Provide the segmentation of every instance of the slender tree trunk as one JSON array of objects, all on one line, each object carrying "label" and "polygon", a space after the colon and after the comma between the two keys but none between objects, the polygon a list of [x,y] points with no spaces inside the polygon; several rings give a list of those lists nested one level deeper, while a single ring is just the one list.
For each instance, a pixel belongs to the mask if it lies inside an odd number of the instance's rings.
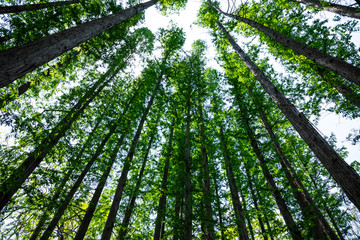
[{"label": "slender tree trunk", "polygon": [[308,6],[315,7],[319,8],[326,11],[344,16],[351,17],[351,18],[360,19],[360,13],[359,8],[356,8],[337,4],[328,2],[321,3],[321,1],[317,0],[292,0],[292,1],[304,4]]},{"label": "slender tree trunk", "polygon": [[[271,240],[275,240],[274,239],[271,226],[270,225],[269,220],[267,216],[267,211],[263,211],[264,215],[264,219],[268,230],[269,235]],[[261,194],[259,193],[259,189],[257,188],[255,188],[255,190],[257,198],[258,199],[261,206],[265,206],[265,205],[261,198]]]},{"label": "slender tree trunk", "polygon": [[130,169],[130,165],[132,161],[138,141],[140,137],[142,130],[148,114],[158,92],[162,78],[162,74],[161,74],[145,110],[142,116],[136,132],[131,144],[126,159],[125,157],[122,173],[118,181],[118,183],[108,217],[104,227],[102,235],[101,240],[109,240],[111,236],[115,221],[116,216],[122,196],[123,190],[125,186],[127,179],[127,175]]},{"label": "slender tree trunk", "polygon": [[160,240],[161,234],[160,236],[161,228],[162,224],[164,220],[165,214],[166,199],[167,193],[167,182],[169,169],[170,159],[172,155],[172,145],[173,135],[174,131],[175,119],[173,119],[172,122],[170,129],[170,133],[168,146],[167,150],[165,163],[162,181],[161,186],[161,194],[158,206],[157,215],[155,223],[154,237],[153,240]]},{"label": "slender tree trunk", "polygon": [[252,240],[255,240],[254,232],[253,229],[247,208],[247,204],[245,196],[241,188],[240,190],[240,195],[242,199],[242,204],[244,207],[244,209],[245,217],[247,221],[247,225],[249,229],[250,235]]},{"label": "slender tree trunk", "polygon": [[100,124],[103,118],[104,117],[100,117],[83,146],[78,153],[75,158],[75,161],[69,160],[69,162],[74,166],[70,166],[70,168],[63,179],[59,186],[56,188],[56,192],[50,201],[51,205],[49,205],[43,213],[38,223],[29,240],[36,240],[38,237],[48,217],[52,211],[55,206],[56,205],[58,206],[59,204],[55,204],[53,203],[57,203],[60,196],[63,192],[62,193],[64,186],[65,186],[76,167],[74,165],[77,165],[82,156],[84,152],[89,146],[93,139],[96,131]]},{"label": "slender tree trunk", "polygon": [[[354,83],[360,86],[360,68],[354,66],[340,59],[331,56],[307,45],[293,39],[277,31],[263,25],[255,21],[249,19],[234,15],[230,14],[224,12],[212,5],[215,9],[226,16],[247,24],[257,29],[262,32],[276,41],[293,50],[299,54],[304,56],[321,66],[330,70]],[[220,26],[221,29],[224,28]]]},{"label": "slender tree trunk", "polygon": [[264,240],[266,240],[268,239],[266,233],[265,227],[261,216],[261,212],[258,206],[258,200],[255,194],[254,188],[252,183],[252,179],[251,178],[248,170],[245,165],[245,170],[248,181],[249,186],[252,197],[253,198],[254,206],[256,210],[259,223],[263,236]]},{"label": "slender tree trunk", "polygon": [[52,2],[37,4],[18,5],[14,6],[1,6],[0,9],[0,14],[13,13],[18,13],[28,11],[33,11],[43,9],[50,8],[67,5],[79,3],[79,0],[75,0],[71,1],[64,1]]},{"label": "slender tree trunk", "polygon": [[[150,138],[142,164],[138,177],[133,193],[130,203],[127,208],[123,219],[117,239],[124,240],[126,236],[128,228],[129,223],[131,218],[132,212],[135,206],[135,202],[139,192],[141,185],[142,178],[145,170],[146,165],[151,148],[153,141],[155,137],[155,131],[153,131],[151,138]],[[158,122],[157,120],[156,123]]]},{"label": "slender tree trunk", "polygon": [[243,122],[246,126],[246,130],[252,147],[256,155],[267,183],[274,197],[278,207],[283,217],[289,231],[293,239],[302,239],[301,232],[298,228],[287,206],[285,201],[282,196],[267,166],[264,158],[260,150],[257,142],[248,121],[247,117],[245,117],[245,113],[242,108],[240,101],[239,103],[240,111],[241,109],[240,115]]},{"label": "slender tree trunk", "polygon": [[11,175],[0,187],[0,210],[6,205],[11,198],[35,169],[39,166],[42,161],[58,142],[65,134],[67,130],[71,128],[72,124],[76,121],[86,108],[107,84],[112,78],[116,74],[111,74],[112,70],[110,70],[100,78],[91,88],[77,103],[59,123],[54,127],[49,136],[45,138],[42,142],[29,156]]},{"label": "slender tree trunk", "polygon": [[229,41],[239,56],[244,62],[262,86],[293,126],[317,157],[326,168],[330,174],[343,190],[356,207],[360,210],[360,177],[353,168],[348,165],[341,157],[326,141],[317,131],[308,119],[301,113],[296,108],[276,87],[266,76],[250,59],[236,43],[223,26],[218,22],[219,26],[226,35]]},{"label": "slender tree trunk", "polygon": [[109,29],[114,26],[119,24],[129,18],[136,15],[152,5],[156,4],[158,0],[151,0],[146,2],[105,17],[88,22],[79,25],[45,37],[19,47],[14,47],[1,52],[0,53],[0,81],[0,89],[21,77],[71,49]]},{"label": "slender tree trunk", "polygon": [[331,228],[327,221],[322,214],[315,204],[313,200],[307,190],[298,177],[290,162],[287,158],[280,145],[270,125],[266,116],[261,107],[258,107],[258,112],[271,140],[278,156],[281,161],[282,168],[285,169],[285,174],[287,178],[291,185],[292,190],[297,201],[302,211],[304,218],[312,222],[313,227],[312,231],[314,239],[338,239],[335,233]]},{"label": "slender tree trunk", "polygon": [[190,135],[191,113],[191,90],[189,86],[188,91],[187,102],[186,107],[187,105],[186,125],[185,148],[185,206],[184,233],[184,239],[192,239],[192,202],[191,181],[191,163],[192,165],[190,152],[191,150]]},{"label": "slender tree trunk", "polygon": [[219,221],[221,236],[221,240],[225,240],[224,226],[223,221],[223,216],[221,208],[220,198],[219,194],[218,187],[216,179],[216,176],[214,176],[213,180],[215,189],[216,199],[216,203],[218,210]]},{"label": "slender tree trunk", "polygon": [[205,228],[205,235],[206,239],[211,240],[215,240],[214,223],[212,215],[211,197],[210,180],[208,162],[209,164],[208,157],[208,156],[205,145],[204,121],[203,119],[202,104],[199,97],[198,99],[199,103],[198,107],[199,111],[199,118],[200,124],[199,122],[200,128],[199,126],[200,136],[201,146],[202,160],[203,158],[202,166],[203,182],[204,180],[203,186],[204,194],[205,216],[205,222],[204,220]]},{"label": "slender tree trunk", "polygon": [[[115,147],[112,152],[110,159],[99,181],[95,191],[84,216],[82,220],[81,224],[78,230],[74,239],[75,240],[83,240],[87,231],[100,198],[104,187],[105,187],[107,179],[109,175],[113,165],[115,161],[120,148],[123,143],[124,137],[126,133],[124,132],[118,140]],[[130,124],[130,119],[127,124],[124,125],[127,126]]]},{"label": "slender tree trunk", "polygon": [[[0,108],[4,107],[20,96],[26,92],[35,85],[37,85],[42,81],[42,77],[49,77],[53,69],[57,69],[63,66],[64,65],[62,62],[58,62],[58,63],[42,72],[41,77],[37,77],[34,79],[28,81],[18,87],[17,94],[15,94],[12,92],[0,98]],[[76,56],[80,53],[80,51],[76,51],[71,54],[65,59],[65,62],[69,62]]]},{"label": "slender tree trunk", "polygon": [[[178,240],[180,237],[181,236],[180,231],[181,228],[179,226],[181,223],[181,216],[180,212],[181,212],[182,197],[182,193],[179,191],[177,191],[175,202],[174,212],[174,216],[175,220],[173,224],[173,240]],[[178,182],[183,184],[184,187],[184,185],[182,182],[182,176],[179,172],[178,177]]]}]

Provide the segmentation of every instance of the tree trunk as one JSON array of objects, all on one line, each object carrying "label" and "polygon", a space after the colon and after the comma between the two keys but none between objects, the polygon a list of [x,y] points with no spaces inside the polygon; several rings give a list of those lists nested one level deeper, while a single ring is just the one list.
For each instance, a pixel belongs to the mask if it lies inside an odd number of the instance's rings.
[{"label": "tree trunk", "polygon": [[338,238],[331,228],[327,221],[322,214],[315,204],[313,200],[307,190],[298,177],[290,162],[287,158],[280,145],[271,127],[265,114],[259,105],[258,110],[262,122],[265,127],[272,142],[276,152],[281,162],[280,162],[283,169],[285,169],[285,174],[287,179],[290,183],[293,193],[302,211],[304,218],[312,222],[313,227],[312,231],[314,239],[338,239]]},{"label": "tree trunk", "polygon": [[218,207],[219,224],[221,235],[221,240],[225,240],[224,226],[223,221],[223,216],[221,208],[221,202],[219,194],[218,187],[216,179],[216,176],[214,176],[213,180],[215,189],[216,199],[217,209]]},{"label": "tree trunk", "polygon": [[336,152],[317,131],[308,119],[301,113],[296,108],[276,87],[266,76],[250,59],[236,43],[223,26],[218,22],[219,26],[226,35],[229,41],[239,56],[244,62],[262,86],[293,126],[317,157],[326,168],[330,174],[343,190],[356,207],[360,210],[360,177],[353,168],[348,165]]},{"label": "tree trunk", "polygon": [[74,0],[72,1],[64,1],[52,2],[37,4],[18,5],[14,6],[1,6],[0,9],[0,14],[13,13],[18,13],[28,11],[33,11],[43,9],[50,8],[67,5],[78,3],[79,3],[79,0]]},{"label": "tree trunk", "polygon": [[153,240],[160,240],[161,234],[160,236],[161,231],[161,227],[164,220],[165,212],[166,201],[167,191],[167,182],[169,169],[170,159],[172,155],[172,145],[173,135],[174,131],[175,119],[173,119],[172,122],[170,129],[170,133],[168,146],[167,150],[165,163],[162,181],[161,186],[160,200],[159,201],[156,220],[155,223],[154,237]]},{"label": "tree trunk", "polygon": [[[257,29],[262,32],[276,41],[293,50],[299,54],[304,56],[323,67],[329,69],[339,75],[360,86],[360,68],[354,66],[342,60],[324,53],[319,50],[302,43],[291,38],[277,31],[263,25],[255,21],[249,19],[234,15],[230,14],[224,12],[212,5],[215,9],[226,16],[247,24]],[[218,26],[222,29],[224,27]]]},{"label": "tree trunk", "polygon": [[[63,189],[76,167],[71,165],[69,170],[58,187],[56,187],[56,192],[50,201],[51,205],[49,205],[43,213],[38,223],[29,240],[36,240],[42,229],[48,217],[56,205],[53,203],[57,203],[59,198],[62,193]],[[77,165],[82,156],[85,149],[89,147],[90,144],[94,137],[95,133],[101,122],[103,118],[104,117],[100,117],[83,146],[80,150],[78,154],[76,155],[74,163],[70,158],[69,162]],[[58,203],[57,206],[59,205]]]},{"label": "tree trunk", "polygon": [[[83,240],[87,231],[92,218],[102,193],[103,189],[105,186],[106,182],[116,158],[120,148],[123,143],[125,132],[123,132],[123,134],[118,140],[115,147],[112,152],[110,159],[99,181],[95,191],[84,216],[82,220],[81,224],[78,230],[74,239],[77,240]],[[125,127],[129,125],[130,124],[130,120],[129,119],[126,125],[125,123]]]},{"label": "tree trunk", "polygon": [[189,86],[188,88],[188,92],[187,101],[186,108],[187,106],[186,125],[185,148],[185,211],[184,216],[185,214],[184,225],[184,239],[192,239],[192,203],[191,180],[191,157],[190,153],[191,149],[190,136],[191,112],[191,90]]},{"label": "tree trunk", "polygon": [[45,37],[19,47],[14,47],[1,52],[0,55],[0,79],[0,88],[4,87],[19,78],[57,57],[71,49],[109,29],[114,26],[119,24],[129,18],[136,15],[152,5],[156,4],[158,0],[151,0],[147,2],[139,4],[135,6],[105,17],[88,22],[79,25]]},{"label": "tree trunk", "polygon": [[245,115],[246,114],[243,110],[241,105],[242,103],[238,101],[240,109],[240,115],[243,122],[246,126],[246,130],[252,147],[256,155],[267,183],[274,197],[278,207],[283,217],[289,231],[293,239],[302,239],[301,232],[298,228],[287,206],[285,201],[282,196],[267,166],[264,158],[260,150],[247,118]]},{"label": "tree trunk", "polygon": [[[42,77],[35,77],[37,78],[28,81],[18,87],[17,94],[15,94],[12,92],[6,95],[0,99],[0,108],[4,107],[23,94],[27,91],[33,86],[39,84],[42,79],[40,78]],[[64,65],[62,62],[58,62],[58,63],[52,66],[44,71],[40,74],[43,77],[49,77],[53,69],[57,69],[63,66]],[[65,59],[65,62],[69,62],[76,56],[80,53],[80,51],[76,51],[71,54]]]},{"label": "tree trunk", "polygon": [[[139,192],[141,185],[142,178],[145,170],[145,168],[151,148],[153,141],[155,137],[155,131],[153,131],[151,138],[150,138],[142,164],[138,177],[133,193],[130,203],[127,208],[123,219],[117,239],[124,240],[126,236],[128,228],[129,223],[131,218],[132,212],[135,206],[135,202]],[[158,120],[157,122],[156,120],[156,126],[157,124]]]},{"label": "tree trunk", "polygon": [[[269,220],[267,216],[267,211],[262,212],[264,213],[264,218],[267,228],[271,240],[275,240],[274,239],[271,226],[270,225]],[[259,193],[259,189],[257,188],[255,188],[256,195],[258,200],[259,200],[260,205],[263,206],[265,205],[261,198],[261,194]]]},{"label": "tree trunk", "polygon": [[202,108],[202,104],[199,97],[198,99],[199,103],[198,107],[199,111],[199,123],[200,127],[199,127],[201,146],[201,152],[203,161],[202,164],[203,185],[204,196],[205,214],[205,222],[204,220],[205,228],[205,236],[207,240],[215,240],[214,223],[212,215],[211,197],[210,180],[208,162],[208,156],[205,145],[205,138],[203,118]]},{"label": "tree trunk", "polygon": [[357,19],[360,19],[360,12],[358,8],[351,7],[337,4],[328,2],[324,2],[324,6],[319,0],[292,0],[292,1],[304,4],[308,6],[315,7],[322,9],[329,12]]},{"label": "tree trunk", "polygon": [[122,173],[118,181],[118,183],[113,200],[104,229],[102,235],[101,240],[109,240],[111,236],[115,221],[116,216],[122,196],[123,190],[125,186],[127,179],[127,175],[130,169],[130,165],[132,161],[138,141],[140,137],[142,130],[148,114],[156,96],[159,89],[162,78],[162,74],[161,74],[145,110],[142,116],[138,126],[137,130],[130,146],[130,148],[124,162]]},{"label": "tree trunk", "polygon": [[258,206],[258,201],[256,196],[255,193],[251,178],[248,170],[246,166],[245,165],[245,170],[248,181],[249,186],[252,197],[253,198],[254,206],[256,210],[259,223],[263,236],[264,240],[266,240],[268,239],[266,233],[265,227],[261,216],[261,212]]},{"label": "tree trunk", "polygon": [[255,240],[254,232],[253,229],[247,208],[247,204],[245,196],[243,193],[242,189],[240,189],[240,195],[242,199],[242,204],[244,207],[244,209],[245,217],[247,221],[247,225],[249,229],[250,235],[252,240]]},{"label": "tree trunk", "polygon": [[42,142],[29,156],[14,172],[2,185],[0,189],[0,211],[8,202],[11,198],[35,169],[39,166],[41,162],[52,149],[65,134],[65,133],[84,111],[85,109],[100,92],[107,84],[112,78],[116,74],[111,74],[111,70],[110,70],[100,78],[93,86],[77,103],[59,123],[53,129],[47,138],[45,138]]}]

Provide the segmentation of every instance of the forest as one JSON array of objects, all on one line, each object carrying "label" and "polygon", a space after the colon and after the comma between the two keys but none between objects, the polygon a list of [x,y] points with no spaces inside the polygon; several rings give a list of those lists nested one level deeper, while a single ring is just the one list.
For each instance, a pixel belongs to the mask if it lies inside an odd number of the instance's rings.
[{"label": "forest", "polygon": [[0,7],[0,240],[15,239],[97,239],[101,240],[118,239],[208,239],[274,240],[279,239],[360,239],[360,153],[352,152],[358,159],[348,158],[349,152],[333,134],[326,136],[318,129],[317,124],[323,114],[331,114],[351,121],[354,128],[348,135],[347,141],[359,150],[360,134],[359,120],[360,114],[360,41],[355,36],[360,30],[360,0],[195,0],[200,4],[194,24],[207,32],[209,40],[200,38],[192,42],[190,50],[183,47],[188,37],[184,29],[171,20],[154,32],[149,27],[155,19],[145,14],[152,9],[165,16],[177,15],[185,19],[184,9],[194,0],[179,0],[1,0]]}]

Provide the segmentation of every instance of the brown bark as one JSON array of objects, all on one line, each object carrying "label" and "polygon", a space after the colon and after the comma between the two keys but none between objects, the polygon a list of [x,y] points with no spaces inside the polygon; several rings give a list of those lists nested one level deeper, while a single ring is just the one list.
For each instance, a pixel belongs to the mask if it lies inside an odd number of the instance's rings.
[{"label": "brown bark", "polygon": [[265,127],[272,142],[276,152],[281,162],[280,162],[283,169],[285,169],[285,173],[288,180],[290,182],[293,193],[301,209],[304,218],[312,222],[313,227],[312,232],[314,239],[338,239],[336,235],[333,231],[328,223],[320,211],[315,204],[313,200],[307,190],[298,177],[290,162],[287,158],[280,145],[270,125],[266,116],[261,107],[258,107],[258,112],[260,116],[262,122]]},{"label": "brown bark", "polygon": [[61,6],[79,3],[79,0],[75,0],[71,1],[64,1],[52,2],[37,4],[18,5],[14,6],[1,6],[0,9],[0,14],[13,13],[18,13],[28,11],[33,11],[47,8],[51,8]]},{"label": "brown bark", "polygon": [[161,186],[161,195],[159,201],[156,220],[155,223],[154,237],[153,240],[160,240],[161,235],[161,227],[164,220],[167,192],[167,183],[169,168],[170,160],[172,153],[172,143],[174,130],[175,120],[173,119],[170,129],[170,133],[168,146],[167,150],[165,163],[162,181]]},{"label": "brown bark", "polygon": [[272,99],[287,118],[302,138],[329,172],[330,174],[343,190],[356,207],[360,210],[360,177],[353,168],[348,165],[341,157],[326,141],[317,131],[308,119],[301,113],[297,109],[276,87],[245,53],[236,43],[219,21],[219,26],[226,35],[230,43],[236,52]]},{"label": "brown bark", "polygon": [[203,118],[202,108],[202,104],[199,96],[199,103],[198,107],[199,111],[199,121],[200,121],[199,125],[200,125],[199,129],[200,133],[201,148],[202,160],[203,158],[202,167],[203,181],[204,181],[203,185],[204,195],[205,215],[205,219],[204,223],[205,227],[205,235],[206,239],[211,240],[215,240],[214,223],[212,215],[211,197],[210,180],[208,163],[209,163],[207,151],[205,145],[205,138]]},{"label": "brown bark", "polygon": [[308,6],[316,7],[329,12],[357,19],[360,19],[360,9],[358,8],[351,7],[337,4],[333,3],[327,2],[323,4],[318,0],[291,0],[293,1],[304,4]]},{"label": "brown bark", "polygon": [[158,0],[151,0],[146,2],[105,17],[88,22],[79,25],[52,35],[50,35],[19,47],[14,47],[1,52],[0,55],[0,79],[0,89],[21,77],[71,49],[109,29],[114,26],[119,24],[129,18],[136,15],[152,5],[156,4]]},{"label": "brown bark", "polygon": [[31,174],[40,164],[45,157],[65,134],[66,131],[71,128],[71,126],[79,117],[83,113],[85,109],[100,92],[107,84],[112,78],[116,74],[112,74],[110,70],[100,78],[91,88],[77,103],[68,113],[53,129],[47,138],[45,138],[42,142],[29,156],[13,173],[9,178],[5,180],[5,181],[0,188],[0,210],[6,205],[11,198]]},{"label": "brown bark", "polygon": [[130,148],[126,157],[124,161],[123,169],[120,177],[118,183],[113,200],[104,229],[102,235],[101,240],[109,240],[111,236],[115,221],[116,216],[122,196],[123,190],[125,186],[127,179],[127,175],[130,169],[130,165],[134,156],[135,150],[143,128],[145,122],[147,118],[147,116],[160,88],[160,84],[162,79],[162,73],[157,82],[154,90],[152,94],[144,112],[139,123],[137,130],[131,143]]},{"label": "brown bark", "polygon": [[221,240],[225,240],[224,226],[223,221],[223,216],[221,208],[220,198],[218,189],[218,185],[216,180],[216,176],[214,176],[213,180],[214,184],[216,199],[216,203],[218,210],[219,224],[221,235]]},{"label": "brown bark", "polygon": [[360,68],[354,66],[338,58],[333,57],[314,48],[295,40],[277,31],[263,25],[253,20],[238,16],[226,13],[212,5],[215,9],[226,16],[237,20],[257,29],[273,39],[274,40],[293,50],[299,54],[304,56],[321,66],[330,70],[354,83],[360,86]]},{"label": "brown bark", "polygon": [[250,235],[252,240],[255,240],[254,231],[251,223],[251,219],[250,219],[248,211],[246,205],[247,207],[247,204],[245,196],[241,188],[240,190],[240,195],[242,199],[242,204],[244,207],[244,209],[245,217],[247,221],[247,225],[249,229]]}]

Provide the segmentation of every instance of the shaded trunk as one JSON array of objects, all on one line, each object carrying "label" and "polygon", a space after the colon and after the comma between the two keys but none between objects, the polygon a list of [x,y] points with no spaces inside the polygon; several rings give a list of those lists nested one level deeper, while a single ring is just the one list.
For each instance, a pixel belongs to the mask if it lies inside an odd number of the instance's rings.
[{"label": "shaded trunk", "polygon": [[245,117],[245,113],[242,108],[240,101],[239,106],[241,110],[240,115],[242,120],[246,127],[247,134],[250,140],[251,145],[256,155],[267,183],[275,199],[277,205],[285,222],[290,233],[293,239],[302,239],[301,232],[298,228],[287,206],[285,201],[282,196],[268,168],[264,158],[260,150],[257,142],[248,121],[247,117]]},{"label": "shaded trunk", "polygon": [[184,239],[192,239],[192,203],[191,180],[191,157],[190,153],[191,149],[190,136],[191,112],[191,101],[190,103],[191,95],[191,91],[189,86],[188,91],[187,102],[186,107],[187,105],[186,124],[185,147],[185,208],[184,217],[185,215],[184,224]]},{"label": "shaded trunk", "polygon": [[315,7],[319,8],[326,11],[344,16],[351,17],[351,18],[360,19],[360,13],[359,8],[356,8],[337,4],[328,2],[324,2],[324,5],[321,1],[317,0],[292,0],[292,1],[304,4],[308,6]]},{"label": "shaded trunk", "polygon": [[119,179],[113,200],[104,229],[102,235],[101,240],[109,240],[111,236],[115,221],[116,216],[122,196],[123,190],[125,186],[127,178],[127,175],[130,169],[130,165],[134,156],[135,150],[148,114],[158,92],[162,78],[162,74],[161,74],[148,103],[139,123],[137,130],[131,143],[130,148],[126,157],[124,161],[123,169],[121,175]]},{"label": "shaded trunk", "polygon": [[216,177],[215,175],[213,179],[215,191],[216,197],[216,202],[218,210],[219,224],[221,235],[221,240],[225,240],[225,236],[223,220],[223,214],[221,208],[221,203],[219,194],[218,187],[216,179]]},{"label": "shaded trunk", "polygon": [[0,79],[0,88],[4,87],[19,78],[57,57],[71,49],[109,29],[114,26],[119,24],[129,18],[136,15],[152,5],[156,4],[158,0],[151,0],[147,2],[139,4],[135,6],[105,17],[88,22],[79,25],[45,37],[19,47],[14,47],[1,52],[0,55]]},{"label": "shaded trunk", "polygon": [[240,190],[240,195],[242,199],[242,204],[244,207],[244,209],[245,217],[247,221],[247,225],[249,229],[250,235],[252,240],[255,240],[254,231],[252,226],[250,217],[246,206],[247,206],[247,204],[245,196],[241,188]]},{"label": "shaded trunk", "polygon": [[[38,223],[29,240],[36,240],[38,237],[48,217],[52,211],[55,207],[55,205],[49,205],[43,213]],[[52,198],[49,202],[52,203],[56,203],[62,194],[63,189],[76,167],[77,166],[70,166],[70,168],[63,179],[59,186],[56,187],[56,192]],[[73,165],[78,163],[82,156],[84,151],[89,147],[94,137],[95,133],[95,132],[99,126],[103,118],[101,117],[100,117],[86,141],[81,149],[77,155],[76,154],[75,160]],[[72,159],[69,162],[73,163]]]},{"label": "shaded trunk", "polygon": [[[34,79],[30,80],[19,86],[17,90],[17,94],[11,93],[7,94],[3,97],[1,97],[0,102],[0,108],[1,108],[12,102],[14,100],[26,92],[35,85],[37,85],[42,81],[41,77],[37,77]],[[57,69],[62,67],[64,65],[62,62],[58,62],[58,63],[52,66],[44,71],[40,74],[43,77],[49,77],[53,70],[53,69]],[[73,58],[79,54],[80,54],[80,51],[75,51],[66,58],[65,61],[66,63],[70,62]]]},{"label": "shaded trunk", "polygon": [[252,197],[253,198],[254,206],[256,210],[259,223],[263,236],[264,240],[266,240],[268,239],[266,233],[265,227],[261,216],[261,212],[258,206],[258,200],[255,194],[254,188],[252,183],[252,179],[251,178],[248,170],[245,165],[245,170],[248,181],[249,186]]},{"label": "shaded trunk", "polygon": [[[74,240],[83,240],[87,231],[92,218],[99,201],[102,192],[104,187],[105,187],[107,179],[109,175],[113,165],[115,161],[120,148],[123,143],[125,132],[124,132],[118,140],[114,149],[113,150],[111,156],[110,154],[110,159],[106,166],[104,171],[99,181],[95,191],[80,225],[75,237]],[[127,126],[130,124],[130,120],[124,125]]]},{"label": "shaded trunk", "polygon": [[[268,234],[269,232],[270,238],[271,240],[275,240],[274,239],[271,226],[270,225],[269,220],[267,216],[267,211],[263,211],[264,215],[264,219],[267,227],[268,232],[267,230]],[[257,188],[255,188],[255,190],[257,198],[258,199],[261,206],[265,206],[264,202],[262,200],[260,192],[259,194],[259,189]]]},{"label": "shaded trunk", "polygon": [[154,236],[153,240],[160,240],[161,238],[161,227],[164,220],[167,192],[167,182],[169,169],[170,159],[172,155],[172,145],[173,135],[174,131],[175,119],[173,119],[172,122],[170,129],[170,133],[168,146],[167,150],[165,163],[163,175],[160,192],[161,196],[160,196],[155,224]]},{"label": "shaded trunk", "polygon": [[[263,25],[255,21],[249,19],[234,15],[230,14],[224,12],[212,5],[214,8],[226,16],[247,24],[257,29],[273,39],[274,40],[293,50],[299,54],[304,56],[323,67],[328,69],[343,77],[356,84],[360,87],[360,68],[354,66],[340,59],[331,56],[305,44],[295,40],[277,31]],[[221,29],[224,28],[220,26]]]},{"label": "shaded trunk", "polygon": [[300,113],[297,109],[276,87],[266,76],[250,59],[236,43],[223,26],[218,22],[219,26],[226,35],[230,43],[240,57],[262,86],[293,126],[317,157],[326,168],[330,174],[343,190],[356,207],[360,210],[360,177],[353,168],[348,165],[341,157],[326,141],[317,131],[310,121],[306,118],[304,114]]},{"label": "shaded trunk", "polygon": [[203,119],[202,104],[199,96],[199,107],[198,105],[199,113],[199,119],[200,123],[199,132],[200,130],[201,152],[203,161],[202,164],[203,185],[204,196],[205,214],[205,219],[204,223],[205,227],[205,235],[206,239],[211,240],[215,240],[214,223],[212,215],[211,197],[210,180],[208,162],[209,164],[208,157],[208,156],[205,145],[205,139],[204,126]]},{"label": "shaded trunk", "polygon": [[126,236],[128,228],[129,223],[131,218],[132,212],[135,206],[135,202],[139,192],[143,175],[145,170],[145,168],[153,141],[155,137],[155,132],[153,132],[148,144],[144,158],[142,164],[133,193],[130,203],[127,208],[123,219],[117,239],[123,240]]},{"label": "shaded trunk", "polygon": [[333,231],[328,223],[320,211],[316,206],[313,200],[307,190],[298,177],[290,162],[287,158],[280,145],[273,131],[263,110],[259,106],[258,111],[262,122],[265,127],[272,142],[276,152],[281,162],[280,162],[283,169],[285,169],[285,174],[287,179],[290,183],[293,193],[301,209],[304,218],[312,222],[313,227],[312,231],[314,239],[338,239],[336,235]]},{"label": "shaded trunk", "polygon": [[79,0],[75,0],[71,1],[64,1],[52,2],[37,4],[15,5],[17,6],[1,6],[0,9],[0,14],[13,13],[18,13],[28,11],[33,11],[43,9],[50,8],[67,5],[79,3]]},{"label": "shaded trunk", "polygon": [[39,166],[42,161],[58,142],[65,135],[66,131],[70,129],[73,123],[78,119],[85,109],[101,91],[107,84],[112,78],[116,74],[111,74],[111,70],[110,70],[100,78],[91,88],[77,103],[59,123],[53,129],[47,138],[44,139],[41,143],[29,156],[14,172],[2,185],[0,189],[0,210],[6,205],[11,198],[35,169]]}]

